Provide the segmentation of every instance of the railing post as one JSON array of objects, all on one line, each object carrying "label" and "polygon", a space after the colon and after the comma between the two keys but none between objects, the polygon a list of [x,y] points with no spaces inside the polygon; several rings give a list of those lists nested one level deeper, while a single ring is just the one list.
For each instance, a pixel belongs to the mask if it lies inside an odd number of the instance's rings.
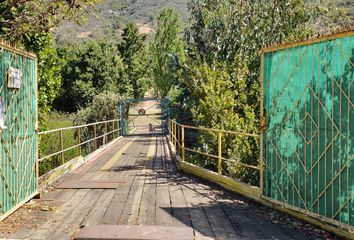
[{"label": "railing post", "polygon": [[107,144],[107,137],[109,137],[105,134],[107,134],[107,123],[105,123],[104,136],[104,144]]},{"label": "railing post", "polygon": [[180,139],[179,132],[180,134],[179,128],[179,124],[178,126],[176,122],[176,153],[178,153],[178,149],[180,141]]},{"label": "railing post", "polygon": [[174,137],[174,145],[176,149],[177,152],[176,139],[177,141],[176,136],[176,129],[177,125],[176,127],[176,122],[174,122],[174,135],[173,133]]},{"label": "railing post", "polygon": [[115,131],[114,133],[115,129],[115,123],[113,120],[112,125],[113,125],[112,128],[111,133],[112,131],[111,136],[111,140],[115,139],[114,138]]},{"label": "railing post", "polygon": [[221,131],[218,131],[218,174],[221,175],[222,173],[222,135]]},{"label": "railing post", "polygon": [[94,124],[93,126],[94,132],[93,130],[94,138],[94,149],[97,149],[98,148],[97,143],[97,141],[96,136],[97,138],[97,133],[96,124]]},{"label": "railing post", "polygon": [[182,161],[185,161],[185,133],[184,133],[185,131],[184,126],[181,126],[181,137],[182,153]]},{"label": "railing post", "polygon": [[78,127],[78,132],[77,130],[78,138],[78,143],[79,145],[77,150],[78,156],[81,156],[81,134],[80,127]]},{"label": "railing post", "polygon": [[117,121],[117,138],[120,137],[120,121]]},{"label": "railing post", "polygon": [[[60,130],[60,137],[61,151],[65,150],[64,149],[63,133],[63,130]],[[63,165],[65,162],[64,156],[64,152],[61,153],[61,159]]]}]

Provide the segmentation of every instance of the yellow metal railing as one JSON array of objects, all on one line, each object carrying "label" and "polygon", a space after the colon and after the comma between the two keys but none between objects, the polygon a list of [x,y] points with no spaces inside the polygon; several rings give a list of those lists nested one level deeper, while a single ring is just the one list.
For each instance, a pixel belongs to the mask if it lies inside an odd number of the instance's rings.
[{"label": "yellow metal railing", "polygon": [[[259,185],[262,186],[262,171],[259,171],[262,169],[261,162],[257,161],[257,165],[253,165],[245,163],[240,160],[234,159],[230,159],[223,156],[223,137],[227,134],[242,138],[246,137],[250,137],[255,138],[259,141],[259,135],[255,134],[240,132],[223,130],[219,129],[214,129],[184,125],[180,124],[175,121],[170,119],[169,121],[170,137],[172,143],[176,149],[176,153],[181,156],[180,157],[182,161],[189,161],[186,158],[186,153],[192,153],[199,154],[206,157],[211,158],[216,160],[217,170],[218,175],[224,175],[223,162],[235,164],[233,165],[237,166],[241,166],[247,169],[253,170],[258,172],[259,176]],[[186,130],[196,130],[200,132],[207,132],[216,134],[217,138],[217,143],[214,144],[217,146],[217,154],[213,154],[202,151],[198,149],[186,146]]]},{"label": "yellow metal railing", "polygon": [[67,127],[45,131],[38,133],[39,139],[39,157],[38,162],[40,171],[39,176],[55,168],[76,157],[88,154],[99,148],[101,146],[107,144],[119,136],[119,133],[121,129],[119,125],[119,119],[97,122],[83,125]]}]

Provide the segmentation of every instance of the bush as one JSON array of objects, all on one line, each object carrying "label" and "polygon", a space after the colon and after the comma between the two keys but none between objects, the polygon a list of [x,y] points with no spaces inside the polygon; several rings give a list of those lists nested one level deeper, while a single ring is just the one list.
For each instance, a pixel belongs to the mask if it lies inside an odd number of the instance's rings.
[{"label": "bush", "polygon": [[[87,107],[78,111],[73,117],[75,125],[81,125],[98,122],[111,120],[119,118],[118,109],[118,96],[116,93],[108,92],[104,92],[95,96],[91,104]],[[107,132],[110,132],[116,129],[118,125],[118,121],[107,124],[100,124],[96,126],[96,134],[94,127],[90,126],[81,130],[80,135],[82,142],[87,141],[94,138],[95,133],[97,137],[103,135]],[[84,154],[88,154],[100,146],[104,145],[104,138],[102,137],[88,143],[83,147]],[[108,142],[118,136],[118,131],[108,135],[106,139]]]},{"label": "bush", "polygon": [[[43,120],[44,124],[41,127],[41,131],[43,131],[73,126],[73,122],[70,115],[64,113],[56,112],[50,112],[43,115]],[[39,158],[41,158],[57,152],[61,150],[61,143],[60,132],[48,133],[50,134],[41,135],[39,138]],[[39,175],[42,175],[57,167],[61,165],[63,160],[61,154],[50,158],[45,160],[39,164]],[[75,130],[65,130],[62,132],[63,136],[63,145],[64,149],[73,146],[77,144],[77,139]],[[77,149],[73,149],[63,153],[64,163],[76,157],[77,155]]]}]

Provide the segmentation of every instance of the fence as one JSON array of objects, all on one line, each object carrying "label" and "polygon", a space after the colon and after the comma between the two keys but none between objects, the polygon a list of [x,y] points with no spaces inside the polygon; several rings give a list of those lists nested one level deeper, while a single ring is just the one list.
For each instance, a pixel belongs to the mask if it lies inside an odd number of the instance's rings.
[{"label": "fence", "polygon": [[[113,120],[105,121],[88,124],[57,129],[37,133],[39,136],[39,176],[40,176],[62,165],[66,162],[78,156],[84,156],[96,150],[101,146],[110,142],[118,136],[121,129],[119,127],[119,119],[115,119]],[[51,147],[43,147],[48,145]]]},{"label": "fence", "polygon": [[0,155],[0,220],[4,218],[10,214],[25,202],[36,194],[37,188],[36,168],[37,146],[37,137],[35,133],[35,127],[37,120],[37,60],[35,55],[14,48],[0,41]]},{"label": "fence", "polygon": [[193,164],[210,170],[224,176],[230,177],[244,183],[259,187],[260,173],[260,167],[258,151],[258,147],[259,135],[247,133],[221,130],[198,127],[182,125],[170,119],[169,123],[171,140],[176,149],[177,154],[181,157],[182,161],[187,161]]},{"label": "fence", "polygon": [[263,102],[261,103],[263,118],[267,123],[262,139],[262,157],[264,164],[264,177],[263,194],[268,200],[321,219],[346,229],[353,231],[354,221],[354,170],[352,163],[354,155],[354,31],[289,45],[264,49],[262,55],[261,78]]}]

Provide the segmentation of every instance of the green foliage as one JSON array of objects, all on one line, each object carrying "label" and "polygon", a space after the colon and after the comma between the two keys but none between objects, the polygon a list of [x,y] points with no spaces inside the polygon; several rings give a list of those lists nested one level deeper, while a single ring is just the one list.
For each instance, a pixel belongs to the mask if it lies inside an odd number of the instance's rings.
[{"label": "green foliage", "polygon": [[118,118],[118,95],[117,93],[106,91],[108,92],[103,92],[95,96],[94,96],[93,100],[89,106],[85,108],[78,111],[74,116],[74,123],[77,125],[109,120],[116,119]]},{"label": "green foliage", "polygon": [[[309,8],[305,0],[269,1],[261,0],[236,2],[232,0],[196,0],[189,3],[189,8],[191,12],[190,27],[186,29],[185,39],[187,44],[188,58],[183,67],[180,79],[181,96],[176,99],[180,102],[176,105],[185,108],[184,112],[189,112],[193,115],[190,120],[194,125],[240,132],[257,133],[259,126],[259,78],[260,60],[258,52],[262,46],[276,42],[300,39],[313,32],[311,25],[317,18],[316,8]],[[223,137],[223,157],[236,161],[225,163],[225,174],[256,185],[259,180],[259,173],[241,165],[237,162],[258,166],[258,144],[255,138],[237,135],[227,134]],[[217,156],[217,141],[216,134],[210,133],[200,133],[197,140],[193,142],[196,147]],[[205,163],[208,168],[215,169],[215,163],[209,161]]]},{"label": "green foliage", "polygon": [[1,14],[0,21],[0,36],[7,39],[12,42],[17,42],[21,43],[24,39],[29,38],[37,33],[49,32],[61,22],[67,20],[74,21],[77,23],[82,23],[91,12],[87,9],[94,9],[94,5],[102,1],[100,0],[77,0],[73,1],[61,0],[48,0],[50,1],[34,0],[21,1],[17,0],[5,0],[0,5],[0,10]]},{"label": "green foliage", "polygon": [[[247,102],[248,97],[246,89],[246,74],[243,75],[239,74],[237,83],[235,84],[233,79],[235,76],[229,74],[225,65],[219,64],[212,67],[205,63],[187,62],[190,67],[184,69],[182,79],[183,86],[189,89],[188,107],[192,114],[193,125],[209,128],[221,129],[239,132],[257,132],[257,127],[255,124],[257,118],[252,107]],[[223,138],[223,157],[256,166],[258,165],[258,154],[257,143],[255,139],[238,135],[230,134],[226,134]],[[217,137],[216,133],[200,132],[198,139],[195,143],[207,153],[217,155]],[[255,184],[258,180],[258,176],[255,172],[242,169],[234,164],[229,164],[226,169],[226,173],[244,181]],[[214,167],[210,166],[207,168],[216,169],[216,161],[212,162]]]},{"label": "green foliage", "polygon": [[179,19],[177,13],[172,9],[163,9],[158,18],[158,24],[156,33],[153,41],[150,46],[150,52],[152,60],[152,73],[156,87],[160,92],[162,97],[166,97],[174,84],[176,84],[177,73],[179,66],[178,66],[180,61],[183,61],[183,44],[178,35],[180,31],[179,28]]},{"label": "green foliage", "polygon": [[58,57],[53,41],[52,32],[61,22],[66,20],[73,21],[77,23],[81,23],[86,19],[88,15],[94,11],[94,5],[101,0],[78,0],[74,1],[56,0],[43,1],[41,0],[15,1],[5,0],[0,5],[0,10],[1,14],[0,21],[0,37],[36,53],[38,57],[38,77],[39,99],[38,101],[40,113],[46,113],[51,109],[53,101],[58,94],[59,88],[61,82],[60,69],[64,63],[62,59]]},{"label": "green foliage", "polygon": [[62,81],[60,71],[65,62],[58,55],[53,43],[53,39],[50,33],[35,33],[23,42],[27,49],[31,49],[35,52],[38,58],[38,88],[39,94],[38,105],[40,113],[45,113],[51,110],[52,103],[57,96],[59,92],[59,88]]},{"label": "green foliage", "polygon": [[127,83],[128,82],[131,87],[132,95],[135,98],[139,98],[143,97],[149,86],[148,73],[148,69],[147,71],[149,65],[146,51],[144,42],[147,35],[140,34],[137,27],[134,23],[130,23],[123,29],[122,39],[121,43],[118,45],[118,49],[123,61],[124,65],[124,73],[123,77]]},{"label": "green foliage", "polygon": [[[73,122],[70,116],[66,114],[57,112],[49,112],[42,115],[44,125],[39,126],[41,131],[61,128],[73,126]],[[52,133],[40,136],[39,141],[39,154],[40,158],[57,152],[61,150],[60,132]],[[39,171],[40,175],[41,175],[61,165],[62,163],[61,155],[59,155],[43,161],[39,166]],[[63,130],[64,148],[73,146],[77,144],[77,142],[75,130]],[[68,151],[64,153],[64,161],[68,161],[76,157],[76,149]]]},{"label": "green foliage", "polygon": [[[111,92],[102,92],[94,97],[92,103],[87,107],[78,111],[74,116],[74,121],[75,125],[81,125],[91,123],[104,121],[109,120],[118,119],[118,94]],[[100,124],[96,126],[96,132],[94,136],[94,128],[92,127],[85,128],[81,130],[80,135],[82,142],[87,141],[93,139],[95,135],[98,137],[103,135],[109,132],[113,131],[113,126],[116,131],[118,124],[118,122],[112,122],[106,125],[104,124]],[[85,145],[85,152],[89,153],[98,147],[104,144],[103,139],[103,136],[95,141],[98,146],[94,146],[94,142],[92,141]],[[112,140],[112,139],[119,134],[116,132],[114,134],[110,134],[106,136],[108,141]]]},{"label": "green foliage", "polygon": [[74,45],[60,49],[60,54],[67,61],[62,70],[63,83],[60,96],[56,101],[55,105],[58,110],[72,112],[85,107],[93,100],[94,96],[104,91],[114,91],[121,94],[125,94],[129,92],[129,85],[122,77],[124,69],[122,61],[118,54],[115,45],[105,40],[101,40],[99,41],[89,41],[79,45]]}]

